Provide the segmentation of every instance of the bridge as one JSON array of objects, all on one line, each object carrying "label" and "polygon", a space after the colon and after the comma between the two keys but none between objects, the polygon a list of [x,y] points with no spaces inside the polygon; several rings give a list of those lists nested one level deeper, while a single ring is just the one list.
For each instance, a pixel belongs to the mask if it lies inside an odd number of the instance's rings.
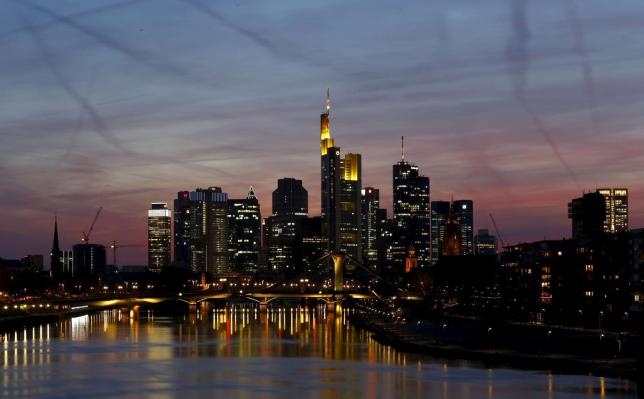
[{"label": "bridge", "polygon": [[279,281],[267,287],[258,288],[257,291],[231,291],[209,290],[162,294],[156,293],[128,294],[105,296],[66,298],[50,301],[54,307],[51,311],[58,311],[62,309],[66,312],[120,308],[137,309],[141,306],[156,304],[169,301],[177,301],[186,303],[191,311],[196,311],[198,304],[205,301],[218,300],[245,300],[257,303],[260,311],[266,311],[271,302],[279,299],[306,300],[310,299],[326,303],[328,312],[333,312],[338,304],[345,300],[377,299],[385,302],[397,299],[416,301],[424,298],[405,292],[399,288],[395,288],[396,295],[387,297],[382,296],[373,291],[359,291],[346,289],[344,282],[344,274],[345,266],[349,263],[353,263],[365,270],[375,278],[393,286],[394,285],[343,252],[338,250],[326,254],[314,263],[319,263],[331,260],[333,264],[333,284],[331,289],[314,292],[302,290],[298,291],[280,288],[286,286],[285,281]]}]

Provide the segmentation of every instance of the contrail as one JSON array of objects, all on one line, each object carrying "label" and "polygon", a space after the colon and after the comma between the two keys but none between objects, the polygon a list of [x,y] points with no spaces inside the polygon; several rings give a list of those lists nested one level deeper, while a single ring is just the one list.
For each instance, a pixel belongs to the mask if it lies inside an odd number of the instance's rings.
[{"label": "contrail", "polygon": [[[65,15],[64,18],[71,19],[92,15],[128,6],[135,3],[143,1],[144,0],[126,0],[128,1],[123,1],[92,8],[75,13]],[[26,29],[42,30],[61,22],[57,19],[51,19],[41,23],[36,23],[14,29],[0,33],[0,40],[3,40],[16,34],[20,34],[28,30]]]},{"label": "contrail", "polygon": [[181,0],[185,3],[223,25],[227,28],[245,37],[266,50],[272,55],[279,59],[287,59],[296,62],[301,62],[318,67],[320,66],[320,63],[309,59],[301,55],[286,50],[253,31],[238,25],[227,18],[200,0]]},{"label": "contrail", "polygon": [[527,101],[525,91],[527,80],[527,72],[529,65],[529,59],[527,53],[527,43],[530,38],[530,34],[527,23],[525,10],[526,0],[513,0],[512,7],[511,26],[513,34],[510,39],[507,51],[507,55],[510,66],[509,70],[511,76],[514,89],[514,96],[516,100],[523,109],[529,116],[537,130],[544,138],[561,165],[576,184],[578,185],[578,178],[571,167],[564,158],[559,149],[552,136],[536,112],[532,110]]},{"label": "contrail", "polygon": [[149,68],[168,74],[182,77],[195,83],[204,84],[202,80],[195,78],[181,68],[163,63],[152,61],[152,59],[157,57],[153,54],[143,50],[138,50],[125,46],[109,37],[98,32],[88,28],[68,17],[59,15],[54,12],[50,9],[41,5],[35,4],[28,0],[12,0],[17,3],[26,6],[51,18],[52,20],[65,25],[90,37],[99,43]]},{"label": "contrail", "polygon": [[41,55],[41,59],[50,71],[57,82],[70,98],[74,100],[89,118],[92,123],[95,132],[105,140],[116,148],[126,153],[130,152],[117,138],[109,134],[105,123],[99,113],[85,97],[78,93],[71,83],[64,76],[53,60],[53,56],[48,47],[37,31],[29,27],[28,22],[24,16],[20,14],[21,21],[24,25]]},{"label": "contrail", "polygon": [[567,0],[566,5],[566,14],[567,20],[571,28],[574,41],[574,48],[580,60],[580,64],[584,88],[588,103],[590,115],[592,120],[593,130],[595,134],[599,133],[600,122],[597,113],[597,104],[594,86],[595,87],[592,69],[588,56],[583,27],[579,19],[577,9],[577,5],[575,0]]}]

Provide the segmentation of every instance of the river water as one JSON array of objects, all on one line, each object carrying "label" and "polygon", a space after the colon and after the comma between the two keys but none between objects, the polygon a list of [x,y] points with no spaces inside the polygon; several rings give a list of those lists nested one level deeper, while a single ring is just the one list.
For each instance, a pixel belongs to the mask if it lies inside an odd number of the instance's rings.
[{"label": "river water", "polygon": [[203,303],[197,314],[142,309],[136,314],[116,310],[79,316],[62,321],[2,332],[2,398],[9,398],[298,398],[459,398],[635,398],[635,384],[627,380],[587,376],[555,375],[545,372],[504,369],[488,369],[477,363],[441,359],[398,352],[373,340],[368,332],[355,328],[346,321],[347,310],[335,315],[327,314],[325,308],[275,307],[265,314],[252,307],[215,308]]}]

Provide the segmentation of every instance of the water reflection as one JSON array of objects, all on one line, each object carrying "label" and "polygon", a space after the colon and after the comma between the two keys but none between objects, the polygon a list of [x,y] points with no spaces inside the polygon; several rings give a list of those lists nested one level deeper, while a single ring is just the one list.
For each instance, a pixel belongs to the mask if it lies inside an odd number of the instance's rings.
[{"label": "water reflection", "polygon": [[218,394],[227,397],[291,397],[334,398],[370,397],[493,398],[566,398],[593,397],[614,398],[635,397],[629,381],[585,376],[566,376],[506,369],[486,369],[465,361],[447,361],[402,353],[376,342],[368,332],[356,329],[346,321],[351,309],[339,309],[328,313],[326,307],[286,306],[269,308],[266,313],[253,306],[214,307],[202,302],[195,311],[174,316],[164,311],[145,309],[116,310],[76,317],[59,322],[2,332],[2,397],[48,397],[191,398],[208,397]]}]

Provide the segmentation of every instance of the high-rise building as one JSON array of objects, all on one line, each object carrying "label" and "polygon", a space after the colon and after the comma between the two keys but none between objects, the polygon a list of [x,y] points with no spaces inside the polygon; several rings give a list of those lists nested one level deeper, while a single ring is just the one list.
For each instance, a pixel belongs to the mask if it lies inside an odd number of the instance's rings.
[{"label": "high-rise building", "polygon": [[340,196],[341,200],[340,210],[340,248],[349,255],[360,262],[362,261],[362,241],[361,236],[362,232],[361,181],[361,155],[349,153],[341,160],[341,192]]},{"label": "high-rise building", "polygon": [[431,201],[431,262],[435,265],[442,253],[442,247],[445,237],[445,223],[450,212],[451,206],[450,202],[446,201]]},{"label": "high-rise building", "polygon": [[401,160],[393,166],[393,210],[394,232],[394,242],[392,247],[393,265],[399,268],[403,268],[409,252],[412,248],[417,259],[418,267],[425,267],[429,265],[430,255],[430,182],[428,177],[419,175],[419,167],[404,160],[404,146],[401,155]]},{"label": "high-rise building", "polygon": [[170,263],[171,241],[171,211],[167,208],[167,203],[161,202],[152,203],[148,213],[148,267],[150,271],[159,273],[163,269],[168,267]]},{"label": "high-rise building", "polygon": [[302,185],[302,181],[292,178],[278,179],[278,186],[273,193],[273,215],[266,219],[265,230],[265,244],[267,248],[267,262],[270,271],[277,272],[292,271],[300,262],[299,250],[298,221],[305,218],[308,213],[308,192]]},{"label": "high-rise building", "polygon": [[460,227],[461,237],[461,247],[462,255],[470,255],[474,254],[473,225],[473,220],[474,208],[472,200],[457,200],[453,202],[453,213]]},{"label": "high-rise building", "polygon": [[50,256],[50,270],[51,276],[56,278],[61,276],[63,270],[62,253],[59,246],[59,241],[57,225],[57,217],[55,217],[55,222],[52,249]]},{"label": "high-rise building", "polygon": [[188,268],[194,273],[206,272],[213,276],[231,271],[228,260],[228,243],[229,239],[228,226],[228,195],[218,187],[210,187],[206,189],[199,188],[192,192],[183,191],[178,193],[178,197],[175,201],[175,260],[177,264]]},{"label": "high-rise building", "polygon": [[341,169],[340,148],[335,146],[331,136],[330,125],[330,98],[328,90],[327,92],[325,112],[321,114],[320,138],[321,152],[321,211],[323,235],[327,241],[327,250],[341,250],[341,245],[340,225],[341,221]]},{"label": "high-rise building", "polygon": [[498,249],[497,240],[496,236],[489,234],[489,231],[486,229],[479,229],[474,239],[475,253],[478,255],[498,255]]},{"label": "high-rise building", "polygon": [[586,241],[600,237],[604,232],[607,214],[606,209],[606,202],[604,196],[598,192],[585,193],[582,197],[573,199],[568,205],[568,216],[571,220],[572,224],[572,238],[581,241]]},{"label": "high-rise building", "polygon": [[278,180],[277,188],[272,192],[272,209],[273,215],[288,216],[308,216],[308,191],[302,186],[302,181],[294,178],[283,178]]},{"label": "high-rise building", "polygon": [[234,271],[239,272],[252,273],[257,272],[258,258],[259,260],[261,225],[260,206],[253,187],[251,187],[245,199],[228,199],[228,205],[229,245],[228,247],[230,264]]},{"label": "high-rise building", "polygon": [[378,210],[380,209],[379,192],[378,188],[368,187],[362,188],[362,199],[361,203],[362,213],[362,237],[363,259],[363,263],[369,267],[376,267],[378,263],[378,233],[379,227],[378,222]]},{"label": "high-rise building", "polygon": [[628,231],[628,188],[601,188],[596,191],[604,196],[606,207],[606,216],[604,224],[604,232],[609,233],[615,233],[624,231]]},{"label": "high-rise building", "polygon": [[106,253],[105,246],[98,244],[81,243],[75,245],[72,247],[73,257],[73,272],[74,276],[83,275],[89,275],[102,272],[106,269]]},{"label": "high-rise building", "polygon": [[193,225],[191,222],[191,211],[192,203],[190,200],[190,195],[188,191],[182,191],[177,193],[177,197],[174,201],[174,264],[179,267],[190,268],[191,263],[191,229]]},{"label": "high-rise building", "polygon": [[376,243],[377,251],[377,269],[381,272],[385,271],[391,268],[392,262],[393,229],[394,225],[393,220],[387,218],[387,210],[384,208],[379,208],[376,210],[377,230],[376,235],[377,239]]}]

